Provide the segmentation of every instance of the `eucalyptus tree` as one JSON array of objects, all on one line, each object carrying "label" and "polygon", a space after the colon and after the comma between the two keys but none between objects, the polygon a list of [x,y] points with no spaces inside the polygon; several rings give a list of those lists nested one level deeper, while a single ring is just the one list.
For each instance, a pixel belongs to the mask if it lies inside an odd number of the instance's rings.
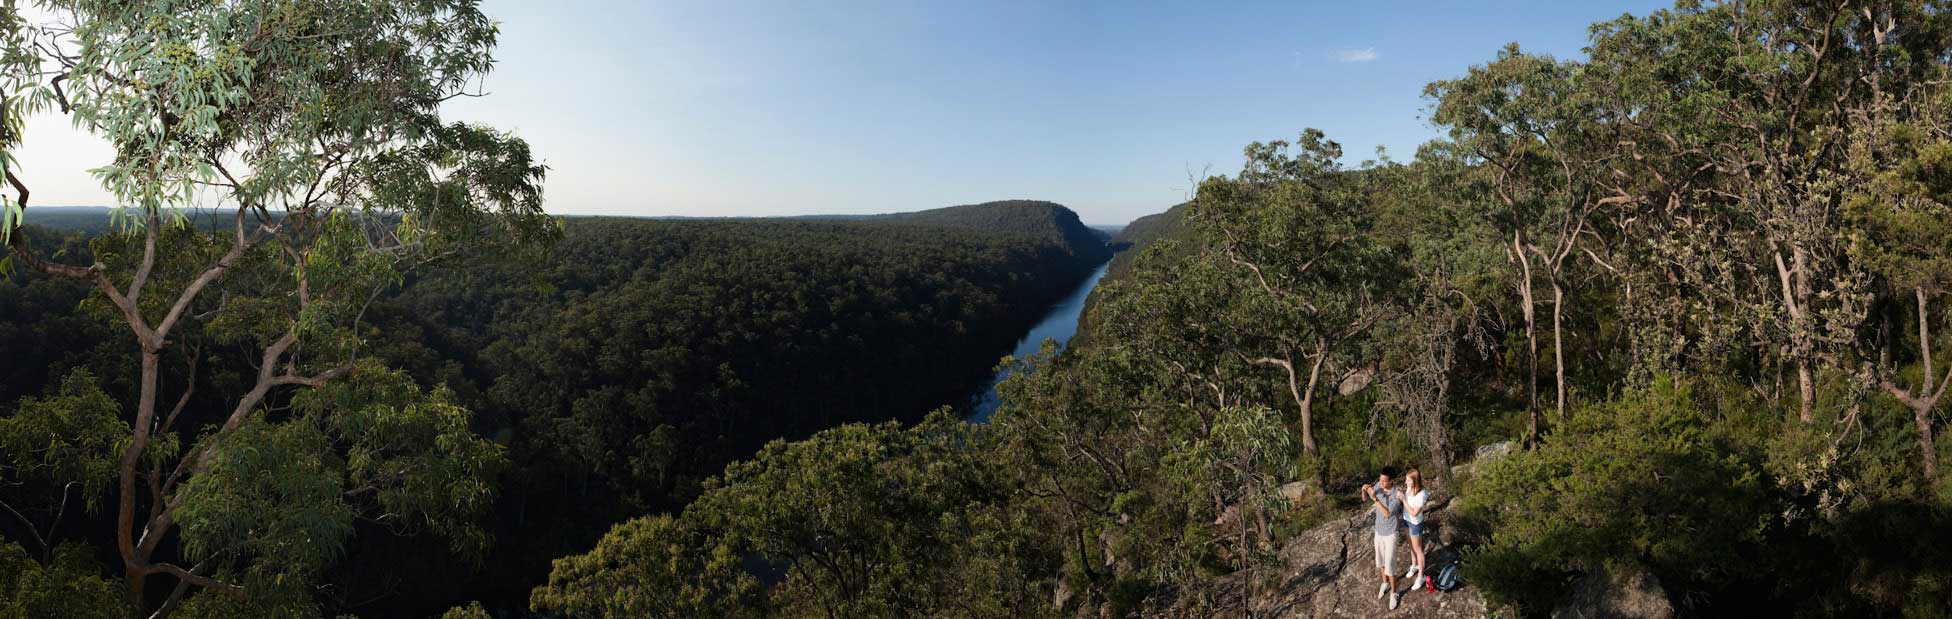
[{"label": "eucalyptus tree", "polygon": [[1392,410],[1402,415],[1409,437],[1426,451],[1427,460],[1438,477],[1449,469],[1448,436],[1453,399],[1471,386],[1453,384],[1461,355],[1495,356],[1490,330],[1497,328],[1498,303],[1508,299],[1512,276],[1505,261],[1501,231],[1477,214],[1478,196],[1472,194],[1467,178],[1475,174],[1471,158],[1460,153],[1454,143],[1436,140],[1421,147],[1413,164],[1387,165],[1375,170],[1373,207],[1378,219],[1378,241],[1396,255],[1404,281],[1394,288],[1387,314],[1376,329],[1380,374],[1375,383],[1381,392],[1376,413]]},{"label": "eucalyptus tree", "polygon": [[1128,277],[1108,281],[1094,294],[1091,341],[1059,352],[1051,345],[1025,360],[998,389],[1003,403],[991,421],[994,453],[1015,476],[1019,497],[1010,507],[1040,523],[1046,544],[1063,562],[1058,596],[1061,606],[1131,606],[1121,593],[1168,583],[1187,584],[1203,580],[1198,568],[1209,541],[1204,535],[1160,535],[1164,532],[1200,531],[1228,507],[1224,497],[1205,492],[1184,492],[1172,484],[1178,472],[1158,464],[1188,441],[1203,440],[1215,431],[1223,411],[1256,395],[1246,381],[1255,370],[1227,352],[1231,336],[1223,311],[1234,292],[1233,281],[1208,261],[1198,260],[1176,240],[1165,240],[1146,248]]},{"label": "eucalyptus tree", "polygon": [[1537,364],[1538,354],[1536,281],[1542,276],[1551,293],[1556,418],[1563,421],[1567,412],[1567,376],[1564,341],[1568,266],[1575,259],[1595,211],[1609,203],[1592,178],[1606,151],[1596,147],[1604,135],[1581,92],[1579,64],[1521,52],[1515,43],[1501,50],[1493,63],[1472,67],[1464,78],[1431,83],[1424,92],[1436,101],[1432,121],[1449,129],[1454,146],[1476,160],[1480,180],[1491,197],[1483,216],[1507,237],[1506,258],[1518,273],[1514,280],[1525,325],[1529,433],[1535,438],[1538,432]]},{"label": "eucalyptus tree", "polygon": [[1231,539],[1234,558],[1241,572],[1240,617],[1264,616],[1256,606],[1253,590],[1257,568],[1269,559],[1274,545],[1269,516],[1279,514],[1290,502],[1278,492],[1282,482],[1293,476],[1293,440],[1276,411],[1262,406],[1230,406],[1217,413],[1212,433],[1183,442],[1162,462],[1165,467],[1177,470],[1173,477],[1182,484],[1181,490],[1188,493],[1205,493],[1231,508],[1233,530],[1219,540]]},{"label": "eucalyptus tree", "polygon": [[1300,441],[1304,453],[1314,455],[1319,451],[1313,430],[1313,411],[1318,390],[1337,380],[1323,372],[1382,316],[1384,289],[1393,284],[1389,258],[1373,240],[1373,217],[1362,197],[1363,188],[1339,162],[1342,147],[1311,128],[1291,144],[1285,141],[1250,144],[1246,149],[1247,163],[1237,178],[1215,177],[1202,182],[1187,217],[1207,259],[1226,268],[1240,283],[1227,313],[1231,353],[1251,363],[1279,367],[1285,372],[1289,394],[1299,409]]},{"label": "eucalyptus tree", "polygon": [[[1613,159],[1616,175],[1644,183],[1631,197],[1658,278],[1669,285],[1648,292],[1694,297],[1692,320],[1732,323],[1710,327],[1735,350],[1748,349],[1750,341],[1765,342],[1761,364],[1793,370],[1799,420],[1812,422],[1822,370],[1839,366],[1837,353],[1850,345],[1868,307],[1865,275],[1850,264],[1840,205],[1851,184],[1843,170],[1849,144],[1850,109],[1865,96],[1868,80],[1860,79],[1861,57],[1877,45],[1867,26],[1878,3],[1793,3],[1688,3],[1641,18],[1627,17],[1595,26],[1589,70],[1604,74],[1604,110],[1629,133],[1618,142],[1624,156]],[[1758,390],[1773,396],[1773,379],[1757,372]]]},{"label": "eucalyptus tree", "polygon": [[[1937,446],[1934,435],[1934,409],[1952,387],[1952,360],[1947,360],[1943,377],[1936,373],[1946,333],[1952,330],[1946,300],[1952,292],[1952,90],[1944,85],[1952,74],[1944,52],[1952,47],[1952,28],[1920,7],[1901,3],[1870,8],[1864,34],[1871,42],[1861,60],[1858,81],[1868,84],[1868,94],[1849,103],[1850,135],[1844,177],[1850,180],[1842,208],[1851,236],[1850,257],[1856,267],[1872,275],[1880,302],[1873,336],[1859,340],[1872,384],[1912,411],[1924,474],[1935,483],[1938,478]],[[1914,346],[1902,345],[1908,339],[1915,339]]]},{"label": "eucalyptus tree", "polygon": [[50,562],[61,541],[61,526],[69,513],[98,508],[108,480],[112,479],[119,454],[115,448],[119,439],[128,435],[128,424],[118,419],[116,402],[100,389],[95,378],[84,369],[66,375],[57,391],[45,398],[24,398],[10,416],[0,418],[0,483],[25,500],[0,497],[0,510],[15,520],[43,562]]},{"label": "eucalyptus tree", "polygon": [[1239,356],[1227,353],[1237,348],[1238,333],[1224,315],[1241,293],[1240,280],[1223,267],[1201,257],[1197,239],[1160,240],[1143,251],[1131,276],[1107,282],[1096,293],[1101,300],[1094,310],[1094,322],[1105,337],[1112,367],[1124,374],[1118,377],[1142,386],[1152,400],[1173,405],[1199,422],[1196,432],[1210,431],[1213,413],[1244,398],[1244,390],[1240,384],[1247,371]]},{"label": "eucalyptus tree", "polygon": [[[797,442],[774,441],[752,460],[731,464],[680,517],[646,517],[617,526],[590,553],[557,561],[548,584],[535,590],[531,604],[538,612],[563,612],[592,617],[939,617],[950,618],[1054,616],[1043,583],[1052,571],[1024,541],[1034,529],[998,509],[1007,476],[987,453],[981,427],[939,412],[916,426],[848,424]],[[778,581],[765,588],[746,570],[752,559],[764,560],[778,571]]]},{"label": "eucalyptus tree", "polygon": [[[1885,318],[1882,330],[1889,335],[1871,343],[1871,377],[1876,386],[1912,411],[1918,436],[1923,473],[1935,482],[1938,477],[1937,448],[1934,436],[1934,411],[1952,387],[1952,355],[1944,355],[1947,347],[1942,341],[1949,329],[1946,297],[1952,290],[1952,208],[1947,200],[1952,199],[1952,144],[1941,135],[1915,152],[1873,185],[1875,194],[1852,199],[1853,215],[1862,221],[1861,239],[1853,248],[1878,277],[1894,308],[1910,305],[1903,310],[1881,312]],[[1909,313],[1911,333],[1893,334],[1898,321],[1891,318]],[[1915,340],[1915,356],[1909,355],[1894,345],[1909,338]]]},{"label": "eucalyptus tree", "polygon": [[[122,412],[128,427],[114,466],[114,540],[129,604],[159,617],[173,612],[194,588],[222,594],[195,601],[198,609],[309,606],[308,584],[338,553],[358,517],[404,532],[432,530],[464,552],[478,553],[487,538],[467,520],[487,505],[499,449],[468,433],[465,411],[360,357],[366,305],[416,264],[467,249],[551,238],[557,227],[541,210],[541,167],[520,139],[488,128],[441,121],[441,102],[464,94],[489,67],[497,27],[471,0],[159,2],[47,0],[31,21],[12,2],[0,11],[0,114],[5,120],[0,146],[9,151],[23,143],[20,118],[33,112],[59,113],[114,148],[114,157],[92,172],[116,199],[122,231],[97,240],[94,264],[70,264],[36,251],[17,229],[32,218],[30,170],[7,165],[4,219],[8,266],[87,282],[95,289],[90,305],[129,333],[140,368],[136,401]],[[195,368],[211,349],[248,352],[257,369],[212,411]],[[190,229],[183,211],[192,206],[215,206],[225,222],[214,235]],[[169,579],[168,595],[150,595],[152,576]]]}]

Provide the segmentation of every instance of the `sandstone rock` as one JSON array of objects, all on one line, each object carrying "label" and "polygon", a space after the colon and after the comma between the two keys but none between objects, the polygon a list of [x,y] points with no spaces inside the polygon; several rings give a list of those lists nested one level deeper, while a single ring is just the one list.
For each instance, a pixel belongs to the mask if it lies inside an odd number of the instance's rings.
[{"label": "sandstone rock", "polygon": [[1516,443],[1512,440],[1479,447],[1471,461],[1452,466],[1450,470],[1450,478],[1455,479],[1466,479],[1475,474],[1481,465],[1503,458],[1512,453],[1516,448]]},{"label": "sandstone rock", "polygon": [[1298,505],[1318,500],[1324,496],[1317,483],[1309,480],[1303,480],[1289,483],[1282,486],[1278,489],[1278,493],[1287,500]]},{"label": "sandstone rock", "polygon": [[[1484,617],[1487,613],[1485,602],[1475,589],[1468,586],[1456,592],[1434,593],[1420,590],[1404,592],[1401,607],[1391,612],[1376,596],[1380,582],[1375,566],[1371,527],[1372,519],[1364,512],[1353,512],[1317,526],[1286,541],[1273,565],[1215,579],[1203,594],[1213,604],[1197,611],[1180,605],[1153,609],[1144,615],[1155,618],[1210,617],[1214,619],[1239,617],[1243,598],[1259,617],[1277,618],[1386,617],[1417,619],[1455,619]],[[1411,550],[1407,536],[1399,536],[1397,556],[1398,574],[1409,565]],[[1432,544],[1426,564],[1433,566],[1456,551]],[[1433,514],[1433,519],[1441,521],[1441,514]]]},{"label": "sandstone rock", "polygon": [[1552,619],[1671,619],[1676,615],[1673,607],[1655,576],[1640,566],[1628,566],[1623,568],[1603,569],[1584,576],[1574,583],[1571,591],[1555,607],[1551,615]]},{"label": "sandstone rock", "polygon": [[1481,447],[1476,451],[1475,460],[1480,461],[1489,461],[1512,453],[1516,448],[1516,442],[1510,440]]}]

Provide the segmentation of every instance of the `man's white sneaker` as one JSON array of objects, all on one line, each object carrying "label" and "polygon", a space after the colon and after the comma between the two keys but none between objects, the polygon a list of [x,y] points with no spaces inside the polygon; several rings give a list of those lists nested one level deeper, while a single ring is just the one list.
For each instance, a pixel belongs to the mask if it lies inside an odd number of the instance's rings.
[{"label": "man's white sneaker", "polygon": [[1398,607],[1400,602],[1401,596],[1399,595],[1390,595],[1389,609],[1394,610]]},{"label": "man's white sneaker", "polygon": [[1385,582],[1379,586],[1379,589],[1377,599],[1382,600],[1389,592],[1389,584]]}]

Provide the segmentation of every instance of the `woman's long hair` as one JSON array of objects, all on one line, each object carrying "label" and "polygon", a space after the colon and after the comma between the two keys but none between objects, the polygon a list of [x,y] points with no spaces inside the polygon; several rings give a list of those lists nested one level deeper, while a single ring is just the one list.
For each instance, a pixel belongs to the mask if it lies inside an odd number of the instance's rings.
[{"label": "woman's long hair", "polygon": [[1415,469],[1411,469],[1405,476],[1406,490],[1406,494],[1411,494],[1424,489],[1421,482],[1420,472]]}]

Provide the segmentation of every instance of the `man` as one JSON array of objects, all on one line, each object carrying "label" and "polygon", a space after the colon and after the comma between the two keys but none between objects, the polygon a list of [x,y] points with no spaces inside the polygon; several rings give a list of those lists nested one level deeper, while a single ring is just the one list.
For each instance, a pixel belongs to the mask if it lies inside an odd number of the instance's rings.
[{"label": "man", "polygon": [[1389,607],[1392,611],[1399,606],[1400,596],[1396,591],[1396,577],[1394,573],[1394,558],[1397,541],[1398,524],[1403,515],[1403,497],[1400,491],[1392,486],[1395,472],[1393,468],[1384,468],[1374,485],[1364,484],[1361,494],[1375,512],[1373,529],[1376,564],[1383,581],[1379,589],[1378,600],[1389,597]]}]

